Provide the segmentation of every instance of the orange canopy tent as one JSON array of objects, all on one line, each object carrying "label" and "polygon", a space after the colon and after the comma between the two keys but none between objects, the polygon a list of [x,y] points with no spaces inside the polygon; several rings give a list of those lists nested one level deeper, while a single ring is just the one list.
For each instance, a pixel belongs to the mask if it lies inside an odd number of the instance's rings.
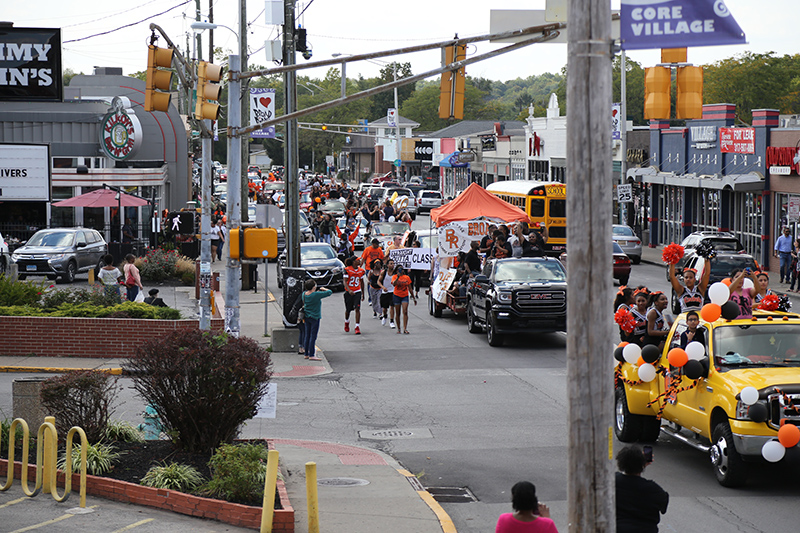
[{"label": "orange canopy tent", "polygon": [[499,222],[529,222],[530,218],[523,210],[506,202],[493,194],[488,192],[478,184],[473,183],[454,200],[443,206],[431,210],[430,216],[437,228],[452,222],[473,220],[481,217]]}]

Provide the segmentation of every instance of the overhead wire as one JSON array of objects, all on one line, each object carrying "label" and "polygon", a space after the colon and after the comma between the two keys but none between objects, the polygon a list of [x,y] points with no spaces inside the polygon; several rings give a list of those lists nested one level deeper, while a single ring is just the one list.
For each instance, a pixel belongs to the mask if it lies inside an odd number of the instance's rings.
[{"label": "overhead wire", "polygon": [[80,26],[100,21],[120,15],[127,13],[145,6],[157,1],[159,0],[150,0],[150,1],[135,7],[116,13],[108,15],[95,19],[88,21],[71,24],[62,26],[62,28],[66,28]]},{"label": "overhead wire", "polygon": [[82,41],[96,37],[109,34],[147,21],[153,18],[167,13],[179,7],[181,7],[191,2],[193,0],[186,0],[181,3],[159,13],[147,17],[139,21],[127,24],[114,29],[99,33],[76,39],[67,40],[62,43],[64,44]]}]

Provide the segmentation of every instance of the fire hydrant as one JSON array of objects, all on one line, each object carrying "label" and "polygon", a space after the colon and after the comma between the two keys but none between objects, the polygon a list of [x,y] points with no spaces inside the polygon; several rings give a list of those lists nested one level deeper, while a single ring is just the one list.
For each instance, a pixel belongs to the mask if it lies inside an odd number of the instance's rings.
[{"label": "fire hydrant", "polygon": [[147,405],[143,414],[145,422],[139,425],[138,430],[142,431],[146,440],[158,440],[163,431],[163,427],[157,412],[152,405]]}]

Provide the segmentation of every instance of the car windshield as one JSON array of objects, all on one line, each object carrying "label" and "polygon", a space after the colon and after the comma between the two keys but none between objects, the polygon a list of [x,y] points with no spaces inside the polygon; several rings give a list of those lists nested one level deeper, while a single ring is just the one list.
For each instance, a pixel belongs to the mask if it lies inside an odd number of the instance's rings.
[{"label": "car windshield", "polygon": [[320,245],[314,246],[301,247],[301,264],[307,262],[322,260],[335,259],[336,255],[333,249],[330,245]]},{"label": "car windshield", "polygon": [[441,197],[440,193],[436,192],[423,192],[421,197],[424,198],[432,198],[436,199],[437,198],[441,198]]},{"label": "car windshield", "polygon": [[420,242],[422,248],[434,248],[438,247],[438,234],[431,235],[419,235],[417,238]]},{"label": "car windshield", "polygon": [[394,189],[389,189],[389,191],[386,195],[390,197],[396,192],[398,196],[413,196],[413,194],[411,190],[404,188],[392,188]]},{"label": "car windshield", "polygon": [[262,183],[262,187],[266,190],[282,190],[286,187],[285,186],[284,182],[271,182],[267,181]]},{"label": "car windshield", "polygon": [[614,226],[612,230],[614,236],[634,236],[633,232],[630,227],[624,226]]},{"label": "car windshield", "polygon": [[[299,225],[301,229],[306,228],[310,226],[308,219],[305,212],[301,211],[298,211],[298,215]],[[286,219],[285,214],[285,210],[284,213],[284,226],[288,225]]]},{"label": "car windshield", "polygon": [[716,251],[727,251],[736,252],[744,249],[742,246],[737,240],[733,239],[708,239],[711,243]]},{"label": "car windshield", "polygon": [[383,195],[383,193],[384,189],[380,187],[372,187],[374,188],[370,189],[369,196],[370,199],[380,199]]},{"label": "car windshield", "polygon": [[405,233],[409,228],[408,224],[401,222],[386,222],[384,223],[378,223],[373,225],[373,234],[382,236],[389,235],[397,235]]},{"label": "car windshield", "polygon": [[339,201],[333,200],[327,200],[324,204],[320,205],[319,210],[323,212],[341,211],[345,211],[345,204]]},{"label": "car windshield", "polygon": [[719,326],[714,329],[713,338],[713,352],[715,365],[727,369],[752,366],[790,366],[800,365],[800,324],[757,324]]},{"label": "car windshield", "polygon": [[75,233],[70,232],[38,232],[27,242],[27,246],[52,247],[62,247],[71,246],[73,242]]},{"label": "car windshield", "polygon": [[511,281],[518,282],[541,281],[566,281],[566,274],[562,267],[556,261],[503,261],[498,263],[495,274],[495,281],[500,282]]},{"label": "car windshield", "polygon": [[613,244],[613,253],[616,254],[623,254],[625,253],[619,245],[620,244],[614,243]]}]

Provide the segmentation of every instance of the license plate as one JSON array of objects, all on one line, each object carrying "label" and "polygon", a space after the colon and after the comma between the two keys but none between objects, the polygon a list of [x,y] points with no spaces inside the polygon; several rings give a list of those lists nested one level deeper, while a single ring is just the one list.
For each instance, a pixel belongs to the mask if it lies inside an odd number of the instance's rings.
[{"label": "license plate", "polygon": [[30,264],[26,266],[26,270],[29,271],[35,271],[37,270],[37,266],[35,265],[30,265]]},{"label": "license plate", "polygon": [[621,240],[617,240],[616,243],[622,246],[626,245],[627,243],[627,241]]},{"label": "license plate", "polygon": [[565,249],[565,246],[555,245],[553,245],[552,248],[552,250],[556,251],[560,251]]}]

